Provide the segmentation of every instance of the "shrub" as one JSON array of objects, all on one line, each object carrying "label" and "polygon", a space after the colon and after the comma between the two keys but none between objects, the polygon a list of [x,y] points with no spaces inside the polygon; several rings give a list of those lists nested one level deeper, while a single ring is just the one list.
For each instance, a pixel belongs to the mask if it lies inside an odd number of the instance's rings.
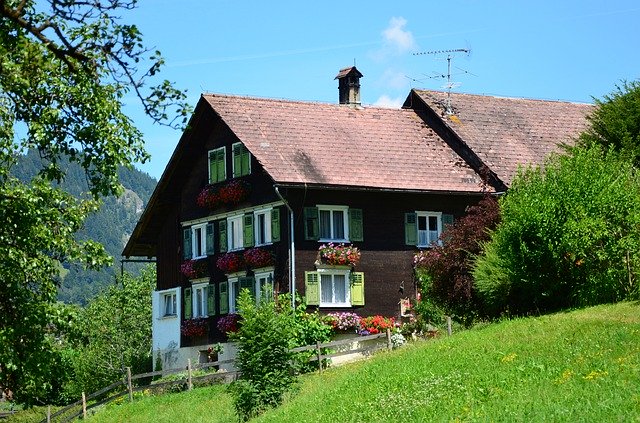
[{"label": "shrub", "polygon": [[431,249],[419,252],[414,257],[414,265],[422,293],[422,304],[417,305],[417,313],[425,313],[425,319],[429,321],[439,321],[444,311],[470,323],[476,315],[482,312],[471,272],[474,258],[481,252],[482,243],[490,239],[490,230],[494,229],[500,220],[500,211],[496,198],[487,194],[478,204],[470,207],[465,215],[444,229],[441,237],[443,245],[435,245]]},{"label": "shrub", "polygon": [[282,402],[284,395],[295,381],[292,364],[292,354],[289,350],[294,345],[295,329],[295,318],[291,306],[283,302],[262,302],[257,305],[247,289],[243,289],[238,299],[238,304],[243,323],[236,333],[230,335],[238,344],[237,364],[241,373],[240,380],[231,384],[230,391],[234,400],[234,406],[239,417],[245,421]]},{"label": "shrub", "polygon": [[597,147],[572,149],[567,155],[553,157],[546,162],[544,168],[533,168],[522,171],[514,180],[511,190],[501,201],[503,221],[496,229],[485,249],[485,254],[477,260],[474,275],[480,296],[494,315],[505,312],[521,314],[553,311],[564,308],[638,298],[638,279],[640,268],[640,182],[631,165],[612,152],[604,153]]}]

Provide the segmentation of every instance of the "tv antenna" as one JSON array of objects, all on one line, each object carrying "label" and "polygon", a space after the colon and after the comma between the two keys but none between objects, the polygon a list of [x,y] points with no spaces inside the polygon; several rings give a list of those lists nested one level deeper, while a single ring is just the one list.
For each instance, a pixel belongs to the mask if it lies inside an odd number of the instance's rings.
[{"label": "tv antenna", "polygon": [[[447,53],[447,72],[446,76],[447,82],[444,87],[447,89],[447,97],[445,105],[446,113],[451,114],[453,113],[451,105],[451,89],[458,86],[459,84],[451,82],[451,61],[454,53],[463,53],[470,54],[471,50],[468,48],[461,48],[457,49],[437,50],[413,53],[414,56],[431,54],[434,55]],[[446,77],[443,75],[439,75],[436,77]],[[470,72],[462,70],[466,73],[470,73]]]}]

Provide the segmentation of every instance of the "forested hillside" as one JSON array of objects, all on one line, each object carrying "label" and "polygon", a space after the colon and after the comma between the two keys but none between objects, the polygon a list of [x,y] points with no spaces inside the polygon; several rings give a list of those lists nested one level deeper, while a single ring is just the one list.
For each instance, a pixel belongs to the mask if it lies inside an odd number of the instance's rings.
[{"label": "forested hillside", "polygon": [[[157,181],[147,174],[136,169],[120,168],[118,174],[125,191],[119,199],[112,196],[103,199],[101,210],[88,218],[83,229],[77,236],[82,239],[90,239],[100,242],[114,258],[114,266],[97,272],[84,270],[79,266],[66,266],[61,271],[61,287],[58,298],[62,301],[82,304],[113,282],[115,273],[120,271],[120,260],[123,247],[134,228],[155,187]],[[37,152],[32,150],[20,158],[17,165],[12,170],[13,175],[24,181],[30,180],[41,167],[40,157]],[[80,196],[87,191],[87,181],[83,170],[76,164],[69,164],[66,178],[61,184],[67,191],[76,196]],[[124,269],[135,272],[139,267],[133,264],[127,264]]]}]

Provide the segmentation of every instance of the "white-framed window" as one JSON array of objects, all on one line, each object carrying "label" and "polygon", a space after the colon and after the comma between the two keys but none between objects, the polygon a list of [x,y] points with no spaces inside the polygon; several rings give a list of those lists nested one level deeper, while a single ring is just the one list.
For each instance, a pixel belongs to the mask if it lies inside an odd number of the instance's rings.
[{"label": "white-framed window", "polygon": [[233,165],[233,176],[234,178],[250,174],[251,172],[251,156],[248,150],[244,144],[239,142],[232,145]]},{"label": "white-framed window", "polygon": [[203,283],[199,284],[193,284],[192,286],[193,292],[192,290],[193,311],[192,318],[199,318],[208,316],[207,304],[209,284],[207,283]]},{"label": "white-framed window", "polygon": [[194,259],[201,258],[206,256],[206,224],[199,224],[191,227],[192,235],[191,239],[192,241],[192,258]]},{"label": "white-framed window", "polygon": [[208,151],[208,157],[209,183],[211,184],[219,182],[226,180],[226,151],[225,147],[221,147],[216,149]]},{"label": "white-framed window", "polygon": [[348,269],[317,269],[320,277],[320,307],[351,307],[349,277],[350,273]]},{"label": "white-framed window", "polygon": [[442,212],[432,212],[416,211],[417,223],[418,247],[425,247],[439,243],[439,238],[442,231]]},{"label": "white-framed window", "polygon": [[264,210],[254,211],[254,240],[255,246],[267,245],[272,243],[272,232],[271,209]]},{"label": "white-framed window", "polygon": [[176,290],[170,290],[172,291],[167,291],[160,294],[160,305],[161,309],[160,310],[159,317],[176,317],[178,312],[177,307],[177,295]]},{"label": "white-framed window", "polygon": [[271,268],[267,270],[259,270],[253,277],[245,276],[234,276],[228,278],[229,292],[229,312],[234,314],[237,310],[237,301],[241,290],[245,288],[248,289],[257,302],[263,299],[272,298],[273,292],[273,270]]},{"label": "white-framed window", "polygon": [[324,242],[332,241],[343,242],[349,242],[348,207],[346,206],[340,206],[318,205],[317,207],[318,211],[319,241]]},{"label": "white-framed window", "polygon": [[268,301],[273,299],[274,286],[273,281],[273,270],[257,272],[255,274],[256,301],[257,303],[261,301]]},{"label": "white-framed window", "polygon": [[227,230],[228,250],[231,251],[241,249],[243,248],[243,215],[239,215],[227,218]]}]

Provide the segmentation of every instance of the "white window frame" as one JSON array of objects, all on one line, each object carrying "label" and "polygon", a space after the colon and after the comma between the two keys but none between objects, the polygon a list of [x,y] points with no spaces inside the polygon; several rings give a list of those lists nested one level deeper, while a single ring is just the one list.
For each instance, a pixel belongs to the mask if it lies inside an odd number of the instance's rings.
[{"label": "white window frame", "polygon": [[[316,205],[318,212],[318,220],[319,242],[349,242],[349,212],[348,214],[349,206],[330,205]],[[337,238],[334,234],[334,216],[333,212],[342,210],[343,214],[343,218],[344,238]],[[322,220],[320,216],[322,211],[326,211],[330,212],[330,231],[331,237],[327,238],[324,238],[321,236],[322,232]]]},{"label": "white window frame", "polygon": [[273,298],[274,284],[273,269],[257,269],[254,276],[255,282],[256,303],[259,303],[261,301],[263,293],[262,291],[261,280],[265,280],[266,284],[270,284],[269,290],[270,288],[271,297],[269,298]]},{"label": "white window frame", "polygon": [[437,237],[435,241],[436,245],[441,245],[440,235],[441,235],[443,229],[442,216],[442,212],[420,211],[416,211],[416,226],[418,243],[417,246],[421,248],[431,247],[434,243],[434,242],[426,242],[421,242],[421,231],[419,228],[419,222],[421,217],[425,218],[427,224],[426,237],[428,241],[429,233],[428,225],[429,221],[429,217],[436,217],[437,221]]},{"label": "white window frame", "polygon": [[[242,272],[231,275],[227,278],[228,284],[229,313],[235,313],[237,310],[237,305],[235,301],[239,288],[239,278],[245,276],[245,272]],[[271,266],[270,268],[257,269],[254,275],[254,286],[255,298],[256,304],[261,298],[262,293],[260,288],[260,280],[271,277],[271,289],[273,293],[274,282],[273,275],[274,270]]]},{"label": "white window frame", "polygon": [[[208,294],[209,282],[203,283],[196,283],[192,284],[192,319],[203,318],[208,317]],[[200,295],[200,298],[197,296]]]},{"label": "white window frame", "polygon": [[237,293],[235,292],[239,290],[239,279],[240,275],[235,276],[230,276],[227,278],[228,284],[228,293],[229,309],[229,313],[236,313],[237,309],[236,298]]},{"label": "white window frame", "polygon": [[[254,211],[254,217],[253,221],[254,231],[254,242],[255,246],[261,246],[268,245],[272,244],[271,221],[271,216],[272,208],[259,210]],[[264,239],[260,240],[260,216],[264,216]]]},{"label": "white window frame", "polygon": [[[208,151],[207,161],[208,169],[208,181],[211,183],[217,183],[226,180],[227,176],[226,155],[226,147],[223,146],[215,149],[211,150]],[[217,181],[213,182],[211,178],[211,157],[212,153],[215,153],[220,150],[223,150],[224,156],[223,154],[223,159],[225,171],[224,173],[225,173],[224,177],[221,181]]]},{"label": "white window frame", "polygon": [[[228,251],[235,251],[240,250],[244,248],[244,229],[243,214],[227,217],[227,241]],[[234,226],[238,227],[237,228],[237,232],[233,230]]]},{"label": "white window frame", "polygon": [[[352,307],[350,295],[351,291],[350,286],[350,269],[329,269],[321,268],[317,270],[319,274],[320,307]],[[335,293],[333,286],[335,284],[334,275],[340,275],[344,276],[345,292],[345,302],[335,302]],[[322,280],[324,276],[332,276],[332,301],[328,302],[323,301]]]},{"label": "white window frame", "polygon": [[[206,229],[207,223],[203,224],[195,225],[191,227],[192,235],[192,258],[197,259],[206,257]],[[200,234],[200,238],[198,241],[198,231]],[[200,250],[200,254],[198,254],[198,250]]]},{"label": "white window frame", "polygon": [[[178,314],[177,289],[170,289],[172,290],[160,291],[159,294],[159,299],[160,297],[159,306],[158,316],[160,319],[171,318],[177,318]],[[171,304],[169,314],[167,311],[167,301]]]}]

